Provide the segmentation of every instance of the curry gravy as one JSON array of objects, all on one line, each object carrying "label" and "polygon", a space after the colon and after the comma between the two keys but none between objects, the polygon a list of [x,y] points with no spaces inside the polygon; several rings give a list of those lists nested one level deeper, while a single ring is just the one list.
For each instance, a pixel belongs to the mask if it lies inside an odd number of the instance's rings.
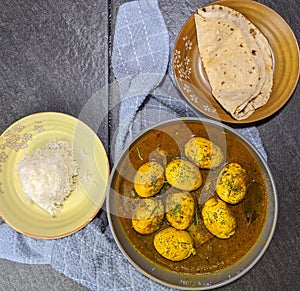
[{"label": "curry gravy", "polygon": [[[163,125],[144,134],[130,147],[128,154],[119,169],[119,176],[117,182],[117,191],[121,194],[117,200],[121,224],[130,242],[139,253],[153,263],[175,271],[190,274],[196,274],[211,273],[227,267],[238,261],[247,253],[257,240],[264,225],[267,209],[267,192],[262,172],[256,160],[246,147],[231,133],[223,132],[218,128],[211,125],[206,125],[193,121],[180,121],[176,123]],[[134,191],[133,181],[135,173],[142,164],[148,161],[153,152],[158,149],[166,151],[168,162],[175,158],[184,156],[184,144],[193,136],[200,136],[209,139],[221,148],[226,158],[226,162],[237,162],[246,170],[249,183],[254,180],[261,185],[259,193],[255,194],[255,198],[246,196],[243,201],[236,205],[228,205],[232,214],[236,218],[237,227],[234,235],[228,239],[220,239],[214,236],[202,245],[195,243],[196,255],[179,262],[173,262],[161,256],[154,248],[153,239],[157,231],[149,235],[141,235],[134,230],[131,223],[131,215],[136,199],[141,199]],[[197,201],[209,170],[200,169],[203,177],[203,183],[199,190],[191,192]],[[168,225],[165,218],[160,230]],[[156,196],[160,195],[163,200],[164,188]],[[251,219],[248,213],[252,213]]]}]

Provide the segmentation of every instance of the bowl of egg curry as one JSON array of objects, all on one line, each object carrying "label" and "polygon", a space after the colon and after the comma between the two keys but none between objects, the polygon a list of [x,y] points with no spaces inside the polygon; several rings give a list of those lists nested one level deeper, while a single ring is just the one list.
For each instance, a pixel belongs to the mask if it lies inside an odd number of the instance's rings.
[{"label": "bowl of egg curry", "polygon": [[163,285],[184,290],[204,290],[222,286],[239,278],[253,267],[263,255],[272,239],[277,219],[277,195],[272,175],[263,157],[244,137],[231,128],[216,121],[196,118],[171,119],[144,131],[125,149],[116,163],[111,174],[106,205],[110,226],[115,240],[123,254],[136,269],[149,278]]}]

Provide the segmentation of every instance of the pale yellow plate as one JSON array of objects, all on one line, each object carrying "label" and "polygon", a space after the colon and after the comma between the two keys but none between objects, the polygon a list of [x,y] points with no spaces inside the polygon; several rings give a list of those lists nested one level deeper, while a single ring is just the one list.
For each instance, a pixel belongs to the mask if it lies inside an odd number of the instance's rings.
[{"label": "pale yellow plate", "polygon": [[176,81],[179,88],[186,100],[202,113],[214,119],[230,123],[244,124],[259,121],[272,115],[284,106],[292,95],[299,78],[299,47],[295,35],[286,21],[272,9],[258,2],[246,0],[241,1],[229,0],[222,0],[211,3],[223,5],[239,11],[259,29],[269,41],[273,56],[274,75],[272,92],[269,100],[267,104],[256,110],[251,116],[244,120],[235,120],[230,114],[225,111],[212,95],[210,86],[199,56],[198,50],[194,14],[189,18],[183,26],[177,38],[174,49],[173,62],[173,68]]},{"label": "pale yellow plate", "polygon": [[[109,176],[109,164],[106,152],[99,138],[86,124],[71,116],[62,113],[46,112],[31,115],[23,118],[10,126],[0,137],[0,215],[6,223],[19,232],[32,237],[43,239],[50,239],[63,237],[71,234],[81,229],[93,219],[103,205]],[[22,160],[26,154],[32,155],[36,148],[43,148],[49,141],[62,140],[66,141],[72,146],[79,164],[79,174],[76,180],[77,187],[65,201],[62,209],[55,217],[51,217],[47,212],[39,207],[30,200],[25,199],[20,178],[18,172],[18,162]]]}]

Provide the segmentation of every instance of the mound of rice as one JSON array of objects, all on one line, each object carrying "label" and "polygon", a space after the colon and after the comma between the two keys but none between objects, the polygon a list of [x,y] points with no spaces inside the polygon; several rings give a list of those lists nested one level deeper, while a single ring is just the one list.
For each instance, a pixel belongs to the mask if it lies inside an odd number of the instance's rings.
[{"label": "mound of rice", "polygon": [[23,160],[18,163],[18,171],[22,184],[22,188],[25,194],[25,199],[30,199],[40,207],[48,212],[51,216],[55,216],[57,212],[61,210],[64,201],[76,187],[76,183],[75,179],[78,174],[78,164],[73,153],[73,151],[69,144],[65,141],[51,141],[43,149],[37,148],[32,156],[26,154]]}]

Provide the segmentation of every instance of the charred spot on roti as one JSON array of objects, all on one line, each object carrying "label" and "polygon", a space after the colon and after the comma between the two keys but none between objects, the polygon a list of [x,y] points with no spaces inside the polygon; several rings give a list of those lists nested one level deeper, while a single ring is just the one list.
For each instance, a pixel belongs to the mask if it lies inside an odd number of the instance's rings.
[{"label": "charred spot on roti", "polygon": [[[256,34],[256,31],[252,28],[249,30],[250,34],[252,34],[255,38]],[[250,25],[250,22],[249,23]]]}]

